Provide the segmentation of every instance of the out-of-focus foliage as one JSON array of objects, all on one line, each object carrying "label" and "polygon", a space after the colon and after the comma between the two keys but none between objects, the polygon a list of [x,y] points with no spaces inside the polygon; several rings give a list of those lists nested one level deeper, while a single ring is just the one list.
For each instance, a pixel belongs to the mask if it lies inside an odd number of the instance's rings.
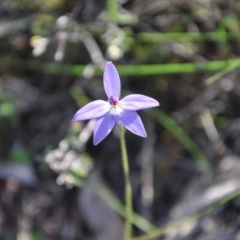
[{"label": "out-of-focus foliage", "polygon": [[13,97],[12,99],[5,95],[3,91],[2,93],[0,90],[0,118],[6,118],[14,122],[16,122],[17,117],[15,103]]}]

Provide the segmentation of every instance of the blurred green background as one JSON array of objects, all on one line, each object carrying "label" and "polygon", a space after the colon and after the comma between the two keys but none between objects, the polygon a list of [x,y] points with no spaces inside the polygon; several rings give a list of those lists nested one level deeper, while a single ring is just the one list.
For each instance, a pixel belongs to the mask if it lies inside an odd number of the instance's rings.
[{"label": "blurred green background", "polygon": [[0,0],[0,206],[0,239],[7,240],[79,240],[121,240],[124,224],[124,185],[117,128],[95,148],[92,143],[93,121],[72,123],[71,119],[75,112],[89,101],[106,98],[102,82],[102,75],[106,61],[113,61],[121,77],[122,97],[132,92],[149,96],[158,100],[162,106],[156,109],[139,112],[149,136],[144,140],[126,131],[126,139],[128,150],[133,191],[134,219],[134,239],[199,240],[213,239],[223,240],[240,239],[240,79],[239,75],[240,61],[240,1],[236,0],[107,0]]}]

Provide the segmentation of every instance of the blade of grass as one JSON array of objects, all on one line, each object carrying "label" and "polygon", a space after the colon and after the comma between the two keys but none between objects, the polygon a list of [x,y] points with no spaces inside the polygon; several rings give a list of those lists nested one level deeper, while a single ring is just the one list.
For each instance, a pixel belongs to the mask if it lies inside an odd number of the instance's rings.
[{"label": "blade of grass", "polygon": [[210,77],[205,81],[206,85],[209,85],[220,79],[221,77],[234,70],[235,68],[240,67],[240,61],[235,61],[237,62],[233,62],[225,67],[221,70],[212,76]]},{"label": "blade of grass", "polygon": [[231,33],[223,31],[219,31],[217,32],[212,32],[200,33],[196,32],[188,33],[175,32],[163,33],[147,33],[145,32],[137,34],[137,37],[138,41],[148,43],[159,43],[171,41],[183,42],[204,41],[208,40],[209,41],[225,42],[230,39],[240,38],[240,34],[239,32],[235,32]]},{"label": "blade of grass", "polygon": [[234,193],[227,197],[221,200],[216,204],[214,204],[203,211],[199,213],[193,215],[168,226],[163,228],[161,228],[148,234],[149,235],[144,235],[137,237],[131,239],[133,240],[144,240],[151,239],[155,237],[158,237],[169,232],[185,225],[191,222],[195,221],[212,212],[218,208],[236,197],[240,195],[240,191],[239,191],[235,193]]},{"label": "blade of grass", "polygon": [[166,129],[186,148],[192,156],[202,170],[206,173],[210,175],[213,175],[213,171],[211,166],[206,156],[205,155],[196,144],[187,134],[174,120],[162,111],[160,109],[156,109],[148,112],[153,117]]},{"label": "blade of grass", "polygon": [[[125,76],[137,76],[150,75],[171,74],[175,74],[196,72],[213,71],[220,70],[240,63],[240,59],[230,59],[232,60],[220,61],[212,61],[197,63],[177,63],[163,64],[141,65],[123,65],[117,66],[118,71],[120,75]],[[83,72],[86,66],[82,65],[74,65],[45,62],[33,61],[29,61],[27,64],[28,69],[32,71],[48,73],[49,74],[64,74],[76,76],[83,76]],[[96,67],[94,74],[96,76],[102,75],[102,70]]]},{"label": "blade of grass", "polygon": [[[121,215],[121,216],[126,217],[125,208],[124,204],[123,204],[106,188],[102,185],[98,184],[97,186],[93,186],[94,191],[98,194],[99,197],[103,200],[114,210]],[[133,224],[146,233],[154,231],[158,230],[157,229],[157,228],[149,222],[147,220],[136,213],[133,212],[132,224]]]}]

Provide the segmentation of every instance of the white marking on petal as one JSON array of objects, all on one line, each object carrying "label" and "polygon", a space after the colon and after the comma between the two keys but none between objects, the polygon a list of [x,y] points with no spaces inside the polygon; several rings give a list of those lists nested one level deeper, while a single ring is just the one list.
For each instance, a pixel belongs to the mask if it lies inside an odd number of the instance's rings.
[{"label": "white marking on petal", "polygon": [[113,115],[119,115],[120,116],[123,111],[122,108],[118,107],[120,106],[114,106],[116,107],[112,107],[110,110],[110,114]]}]

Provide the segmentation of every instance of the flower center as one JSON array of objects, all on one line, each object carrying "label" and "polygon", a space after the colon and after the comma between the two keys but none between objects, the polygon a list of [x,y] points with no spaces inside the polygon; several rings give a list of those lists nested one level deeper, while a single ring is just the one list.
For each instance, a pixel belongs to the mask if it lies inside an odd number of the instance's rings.
[{"label": "flower center", "polygon": [[113,108],[116,108],[118,104],[118,100],[112,96],[109,98],[109,102]]},{"label": "flower center", "polygon": [[[119,105],[118,99],[112,96],[109,98],[109,102],[111,106],[110,113],[112,115],[116,118],[120,118],[118,117],[121,116],[122,111],[123,111]],[[118,121],[119,123],[119,120]]]}]

